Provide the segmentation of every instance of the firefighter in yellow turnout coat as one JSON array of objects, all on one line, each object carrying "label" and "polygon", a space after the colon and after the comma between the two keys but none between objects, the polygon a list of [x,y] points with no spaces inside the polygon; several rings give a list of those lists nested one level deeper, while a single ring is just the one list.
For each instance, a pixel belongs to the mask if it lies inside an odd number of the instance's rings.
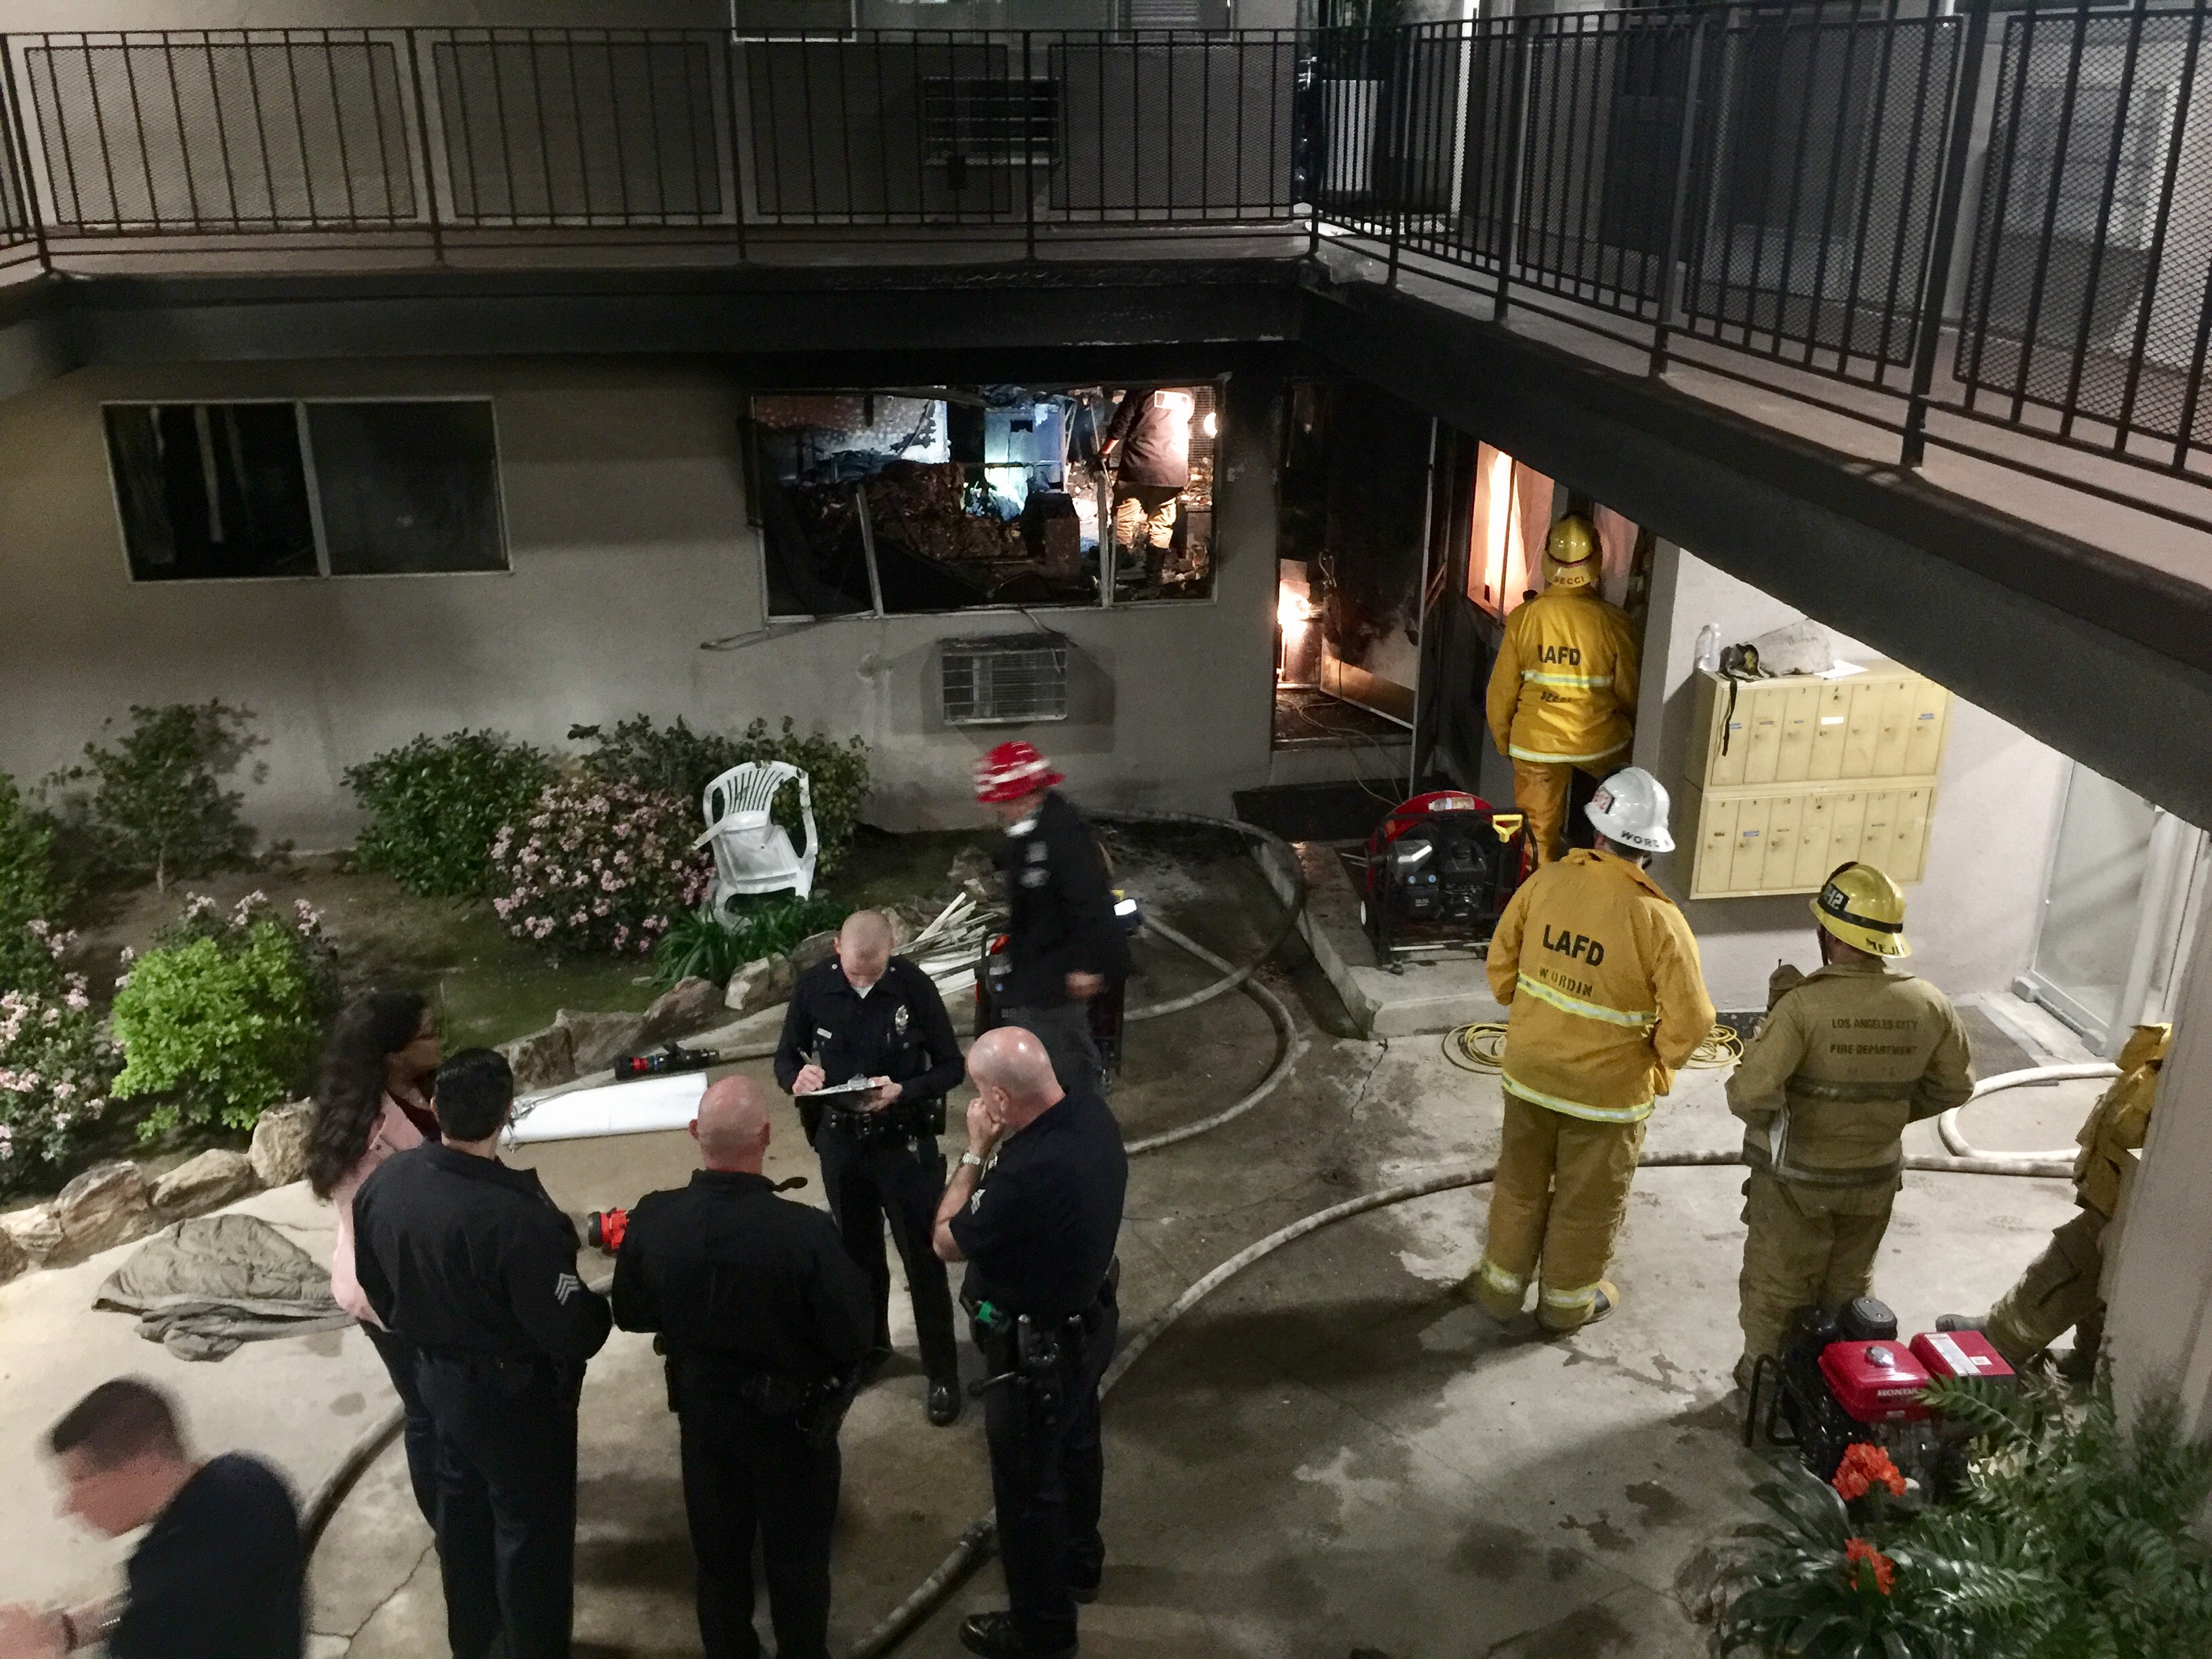
[{"label": "firefighter in yellow turnout coat", "polygon": [[1745,1250],[1740,1283],[1740,1319],[1746,1343],[1736,1380],[1745,1387],[1756,1358],[1780,1355],[1796,1309],[1838,1304],[1867,1294],[1904,1168],[1904,1128],[1967,1101],[1974,1087],[1968,1042],[1954,1007],[1936,987],[1894,968],[1893,959],[1910,953],[1903,932],[1905,901],[1894,881],[1876,867],[1854,861],[1836,869],[1812,902],[1824,964],[1808,976],[1785,966],[1772,981],[1770,1013],[1726,1086],[1730,1111],[1746,1122]]},{"label": "firefighter in yellow turnout coat", "polygon": [[1622,1220],[1649,1115],[1680,1067],[1711,1031],[1715,1017],[1688,923],[1642,868],[1651,853],[1671,849],[1666,792],[1647,772],[1631,767],[1606,780],[1585,812],[1600,835],[1597,851],[1579,850],[1534,874],[1509,902],[1491,946],[1486,964],[1493,995],[1510,1009],[1503,1059],[1504,1131],[1491,1201],[1486,1254],[1474,1281],[1478,1302],[1500,1321],[1521,1313],[1532,1275],[1540,1275],[1537,1321],[1552,1332],[1571,1331],[1612,1311],[1620,1294],[1603,1277]]},{"label": "firefighter in yellow turnout coat", "polygon": [[2075,1176],[2079,1214],[2054,1231],[2051,1243],[1981,1322],[1948,1315],[1938,1321],[1938,1329],[1980,1328],[2009,1363],[2020,1367],[2071,1328],[2075,1334],[2071,1356],[2058,1366],[2063,1373],[2081,1381],[2093,1376],[2101,1345],[2106,1307],[2100,1293],[2106,1236],[2117,1212],[2126,1155],[2144,1146],[2172,1027],[2157,1024],[2136,1028],[2117,1060],[2122,1074],[2100,1098],[2080,1133]]},{"label": "firefighter in yellow turnout coat", "polygon": [[1540,865],[1560,857],[1575,772],[1601,777],[1624,763],[1633,731],[1640,666],[1639,647],[1627,613],[1599,596],[1600,548],[1589,522],[1571,514],[1552,527],[1544,551],[1545,590],[1511,612],[1489,684],[1486,713],[1495,744],[1513,763],[1515,805],[1527,816]]}]

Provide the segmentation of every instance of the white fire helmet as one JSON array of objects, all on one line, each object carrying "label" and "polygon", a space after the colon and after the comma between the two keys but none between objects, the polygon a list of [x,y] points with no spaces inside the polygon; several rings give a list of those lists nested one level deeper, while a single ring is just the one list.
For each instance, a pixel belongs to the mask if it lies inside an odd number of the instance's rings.
[{"label": "white fire helmet", "polygon": [[1668,829],[1669,799],[1667,791],[1650,772],[1633,765],[1617,772],[1604,781],[1584,811],[1589,821],[1608,842],[1639,851],[1657,853],[1673,850],[1674,844]]}]

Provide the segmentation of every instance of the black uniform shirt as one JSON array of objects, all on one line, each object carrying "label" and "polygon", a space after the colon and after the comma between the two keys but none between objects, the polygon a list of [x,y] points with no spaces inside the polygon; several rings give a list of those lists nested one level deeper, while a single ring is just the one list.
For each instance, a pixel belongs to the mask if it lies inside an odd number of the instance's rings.
[{"label": "black uniform shirt", "polygon": [[965,1207],[950,1220],[950,1231],[969,1264],[963,1295],[967,1303],[988,1301],[1009,1313],[1048,1318],[1081,1313],[1095,1301],[1115,1255],[1127,1186],[1127,1162],[1118,1124],[1103,1100],[1092,1093],[1071,1093],[1003,1143]]},{"label": "black uniform shirt", "polygon": [[1185,489],[1189,482],[1190,424],[1196,400],[1189,389],[1141,386],[1127,390],[1107,430],[1107,441],[1120,442],[1115,476],[1118,483],[1176,489]]},{"label": "black uniform shirt", "polygon": [[1009,969],[1003,998],[1007,1007],[1054,1007],[1069,1001],[1065,976],[1075,970],[1116,979],[1127,975],[1130,963],[1126,939],[1116,920],[1104,861],[1090,827],[1078,810],[1056,791],[1047,791],[1038,811],[1025,830],[1008,832],[997,848],[996,861],[1006,875],[1010,912]]},{"label": "black uniform shirt", "polygon": [[[884,1076],[902,1085],[900,1105],[939,1099],[963,1079],[965,1065],[942,997],[927,973],[904,957],[892,957],[884,975],[864,996],[853,987],[835,957],[801,975],[792,995],[774,1061],[775,1076],[787,1092],[810,1054],[817,1056],[830,1085],[857,1078]],[[862,1097],[842,1097],[846,1104],[858,1107]]]},{"label": "black uniform shirt", "polygon": [[777,1196],[769,1181],[759,1175],[702,1170],[685,1188],[648,1194],[633,1208],[617,1261],[612,1291],[614,1317],[625,1330],[663,1333],[672,1356],[709,1354],[744,1367],[811,1382],[858,1363],[871,1347],[873,1317],[867,1283],[845,1249],[836,1225],[825,1212]]},{"label": "black uniform shirt", "polygon": [[354,1198],[357,1277],[374,1312],[387,1328],[432,1352],[553,1364],[576,1371],[604,1344],[611,1323],[605,1300],[584,1286],[576,1271],[577,1245],[574,1227],[547,1194],[536,1174],[441,1145],[427,1145],[397,1154],[371,1173]]},{"label": "black uniform shirt", "polygon": [[151,1525],[127,1561],[125,1606],[105,1649],[115,1659],[300,1659],[304,1642],[301,1591],[304,1561],[295,1503],[283,1480],[265,1465],[247,1455],[228,1454],[213,1458],[185,1484]]}]

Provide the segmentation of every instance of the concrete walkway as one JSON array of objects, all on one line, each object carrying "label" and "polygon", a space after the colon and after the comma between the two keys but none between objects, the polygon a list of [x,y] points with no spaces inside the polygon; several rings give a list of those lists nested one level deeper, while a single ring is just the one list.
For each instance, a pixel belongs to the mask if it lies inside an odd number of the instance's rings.
[{"label": "concrete walkway", "polygon": [[[1083,1627],[1093,1659],[1687,1659],[1705,1650],[1674,1588],[1698,1547],[1741,1519],[1762,1459],[1740,1449],[1726,1375],[1736,1355],[1737,1170],[1648,1170],[1639,1180],[1617,1269],[1622,1311],[1570,1344],[1495,1328],[1455,1291],[1480,1250],[1485,1194],[1455,1191],[1348,1222],[1287,1248],[1216,1293],[1133,1369],[1108,1406],[1107,1580]],[[1291,1081],[1257,1111],[1206,1137],[1136,1161],[1123,1239],[1125,1330],[1136,1330],[1191,1281],[1250,1241],[1341,1198],[1494,1154],[1501,1107],[1495,1081],[1452,1068],[1434,1036],[1361,1040],[1308,963],[1268,980],[1297,1006],[1306,1049]],[[261,1449],[309,1486],[389,1396],[374,1357],[356,1335],[263,1346],[216,1365],[185,1366],[134,1339],[127,1319],[82,1313],[100,1263],[0,1290],[0,1454],[18,1492],[37,1490],[28,1439],[82,1387],[119,1369],[145,1369],[183,1391],[203,1443]],[[618,1333],[592,1367],[583,1401],[577,1637],[583,1655],[696,1653],[672,1420],[647,1343]],[[977,1412],[949,1431],[927,1426],[903,1298],[893,1300],[899,1358],[848,1419],[833,1636],[848,1644],[909,1592],[989,1502]],[[1877,1284],[1912,1330],[1948,1310],[1985,1307],[2071,1209],[2063,1182],[1915,1175],[1902,1195]],[[313,1621],[319,1655],[380,1659],[444,1651],[436,1565],[394,1447],[343,1506],[315,1562]],[[1135,1029],[1116,1108],[1132,1137],[1218,1110],[1267,1071],[1275,1046],[1261,1008],[1237,995]],[[533,1148],[532,1158],[564,1206],[593,1208],[688,1178],[691,1147],[680,1134]],[[1273,914],[1249,863],[1231,855],[1168,906],[1170,921],[1235,960],[1255,949]],[[1993,1149],[2066,1144],[2096,1085],[2018,1092],[1974,1113],[1970,1133]],[[48,1518],[27,1516],[0,1595],[46,1595],[96,1575],[110,1554]],[[1718,1073],[1688,1073],[1653,1122],[1653,1150],[1733,1148]],[[912,1659],[951,1659],[960,1614],[1002,1600],[997,1566],[988,1564],[899,1650]],[[1174,957],[1150,957],[1137,1000],[1176,994],[1205,976]],[[771,1174],[811,1173],[793,1115],[778,1113]],[[248,1206],[295,1225],[311,1249],[314,1209],[295,1190]]]}]

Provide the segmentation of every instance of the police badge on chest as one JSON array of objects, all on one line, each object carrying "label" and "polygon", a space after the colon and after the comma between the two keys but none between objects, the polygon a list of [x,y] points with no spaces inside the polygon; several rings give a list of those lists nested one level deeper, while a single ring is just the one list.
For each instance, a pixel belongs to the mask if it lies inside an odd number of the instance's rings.
[{"label": "police badge on chest", "polygon": [[894,1036],[903,1038],[910,1024],[910,1012],[907,1005],[902,1004],[895,1010],[892,1021]]}]

